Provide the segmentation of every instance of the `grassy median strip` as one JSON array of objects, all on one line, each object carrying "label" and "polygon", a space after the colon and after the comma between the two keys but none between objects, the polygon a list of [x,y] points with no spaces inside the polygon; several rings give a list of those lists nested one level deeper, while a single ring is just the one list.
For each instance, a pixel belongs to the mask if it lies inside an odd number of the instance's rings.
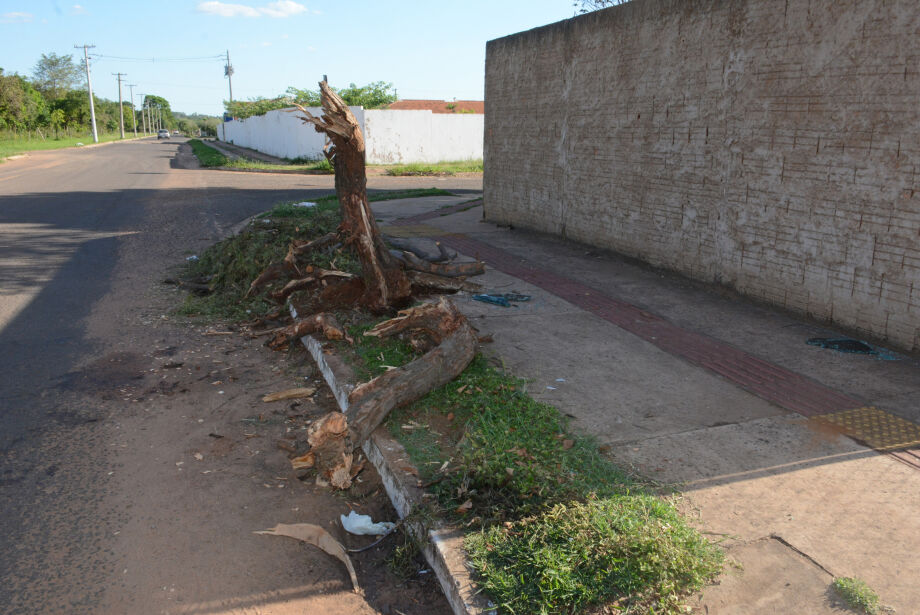
[{"label": "grassy median strip", "polygon": [[198,139],[189,139],[189,143],[201,166],[210,168],[215,167],[230,169],[266,171],[310,172],[333,173],[333,167],[326,159],[312,161],[302,160],[297,160],[286,163],[278,164],[245,158],[243,157],[232,159],[202,141]]},{"label": "grassy median strip", "polygon": [[230,162],[229,158],[215,149],[207,145],[199,139],[191,139],[187,142],[192,148],[202,167],[220,167],[227,166]]},{"label": "grassy median strip", "polygon": [[[555,407],[533,400],[527,393],[527,383],[506,373],[480,354],[456,380],[432,392],[411,406],[394,411],[387,420],[387,428],[404,445],[424,484],[437,502],[436,513],[467,529],[466,546],[480,585],[503,613],[573,613],[602,604],[620,613],[680,613],[684,598],[721,572],[723,552],[703,537],[679,513],[671,497],[663,497],[607,460],[593,440],[571,433],[566,419]],[[360,364],[359,375],[367,378],[412,360],[416,355],[407,343],[362,337],[367,325],[351,329],[356,342],[351,356]]]},{"label": "grassy median strip", "polygon": [[[77,136],[66,136],[58,138],[48,137],[44,139],[6,136],[0,134],[0,163],[5,158],[30,151],[57,149],[89,145],[93,145],[93,139],[91,135]],[[119,132],[118,133],[99,134],[99,142],[102,143],[122,140]],[[135,138],[133,134],[126,132],[125,140],[131,140]]]},{"label": "grassy median strip", "polygon": [[[241,321],[250,320],[279,307],[268,302],[262,294],[254,298],[245,297],[250,284],[268,265],[284,257],[292,240],[311,240],[336,230],[342,221],[337,196],[331,195],[315,199],[316,206],[299,206],[292,202],[279,203],[270,210],[257,216],[239,233],[214,244],[198,255],[191,255],[180,276],[184,280],[206,285],[211,292],[202,296],[190,294],[178,311],[182,315]],[[435,188],[375,192],[367,195],[370,202],[428,196],[451,196],[450,192]],[[329,268],[335,258],[335,268],[360,274],[359,264],[351,252],[344,251],[336,256],[317,254],[314,262],[317,266]],[[203,145],[207,150],[215,151]]]},{"label": "grassy median strip", "polygon": [[458,173],[479,173],[483,172],[483,160],[466,160],[464,161],[446,161],[434,163],[411,163],[392,165],[384,165],[386,174],[392,176],[433,176],[454,175]]}]

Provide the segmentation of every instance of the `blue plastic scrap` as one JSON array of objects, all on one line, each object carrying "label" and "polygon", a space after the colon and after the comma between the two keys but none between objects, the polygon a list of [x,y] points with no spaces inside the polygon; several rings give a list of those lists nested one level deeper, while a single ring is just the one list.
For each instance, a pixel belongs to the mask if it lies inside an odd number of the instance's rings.
[{"label": "blue plastic scrap", "polygon": [[473,295],[472,298],[477,301],[488,303],[505,307],[512,307],[512,302],[525,302],[531,299],[530,295],[525,295],[514,293],[505,293],[501,294],[481,294]]}]

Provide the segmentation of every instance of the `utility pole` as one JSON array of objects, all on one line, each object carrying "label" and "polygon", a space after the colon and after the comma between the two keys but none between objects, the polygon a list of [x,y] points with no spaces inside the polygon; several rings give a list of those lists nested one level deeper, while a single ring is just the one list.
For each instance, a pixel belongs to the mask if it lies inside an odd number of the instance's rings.
[{"label": "utility pole", "polygon": [[136,87],[137,84],[127,84],[127,87],[129,87],[130,95],[130,105],[132,112],[132,122],[134,137],[137,138],[137,130],[136,113],[134,107],[134,102],[133,87]]},{"label": "utility pole", "polygon": [[232,75],[234,71],[233,67],[230,61],[229,50],[226,51],[226,56],[225,75],[228,79],[229,91],[229,99],[231,103],[233,102],[232,91]]},{"label": "utility pole", "polygon": [[125,139],[124,122],[123,106],[122,91],[121,85],[122,83],[122,77],[127,75],[119,72],[114,74],[117,76],[119,97],[120,126],[120,138]]},{"label": "utility pole", "polygon": [[85,45],[75,45],[74,48],[78,49],[82,47],[84,51],[85,68],[87,80],[89,102],[91,117],[92,136],[95,143],[99,142],[97,130],[91,82],[89,61],[88,56],[88,48],[95,48],[95,45]]}]

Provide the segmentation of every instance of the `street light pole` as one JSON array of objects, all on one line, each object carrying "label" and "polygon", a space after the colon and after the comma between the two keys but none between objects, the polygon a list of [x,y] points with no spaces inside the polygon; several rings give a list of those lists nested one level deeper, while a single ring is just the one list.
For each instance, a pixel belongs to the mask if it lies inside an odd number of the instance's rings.
[{"label": "street light pole", "polygon": [[114,74],[117,76],[119,97],[120,126],[120,138],[123,139],[125,138],[124,125],[123,102],[122,95],[122,77],[127,75],[119,72]]},{"label": "street light pole", "polygon": [[99,140],[97,131],[91,82],[89,59],[88,58],[88,48],[95,48],[95,45],[85,45],[76,45],[73,47],[78,49],[82,47],[84,51],[85,70],[86,72],[91,120],[92,134],[94,142],[98,143]]},{"label": "street light pole", "polygon": [[127,84],[127,87],[129,87],[130,95],[130,105],[132,112],[132,122],[134,137],[137,138],[137,131],[136,112],[134,106],[134,102],[133,87],[136,87],[137,84]]},{"label": "street light pole", "polygon": [[229,50],[226,51],[226,56],[225,75],[228,79],[229,91],[229,99],[231,103],[233,102],[232,89],[232,75],[234,71],[233,67],[230,61]]}]

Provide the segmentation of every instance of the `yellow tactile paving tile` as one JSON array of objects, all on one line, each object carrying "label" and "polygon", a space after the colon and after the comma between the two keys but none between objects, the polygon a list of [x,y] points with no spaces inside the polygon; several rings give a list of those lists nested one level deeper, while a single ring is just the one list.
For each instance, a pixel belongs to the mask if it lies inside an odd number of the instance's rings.
[{"label": "yellow tactile paving tile", "polygon": [[912,422],[875,407],[867,406],[849,410],[812,417],[812,420],[829,423],[839,428],[842,432],[876,450],[885,451],[920,445],[920,426]]}]

